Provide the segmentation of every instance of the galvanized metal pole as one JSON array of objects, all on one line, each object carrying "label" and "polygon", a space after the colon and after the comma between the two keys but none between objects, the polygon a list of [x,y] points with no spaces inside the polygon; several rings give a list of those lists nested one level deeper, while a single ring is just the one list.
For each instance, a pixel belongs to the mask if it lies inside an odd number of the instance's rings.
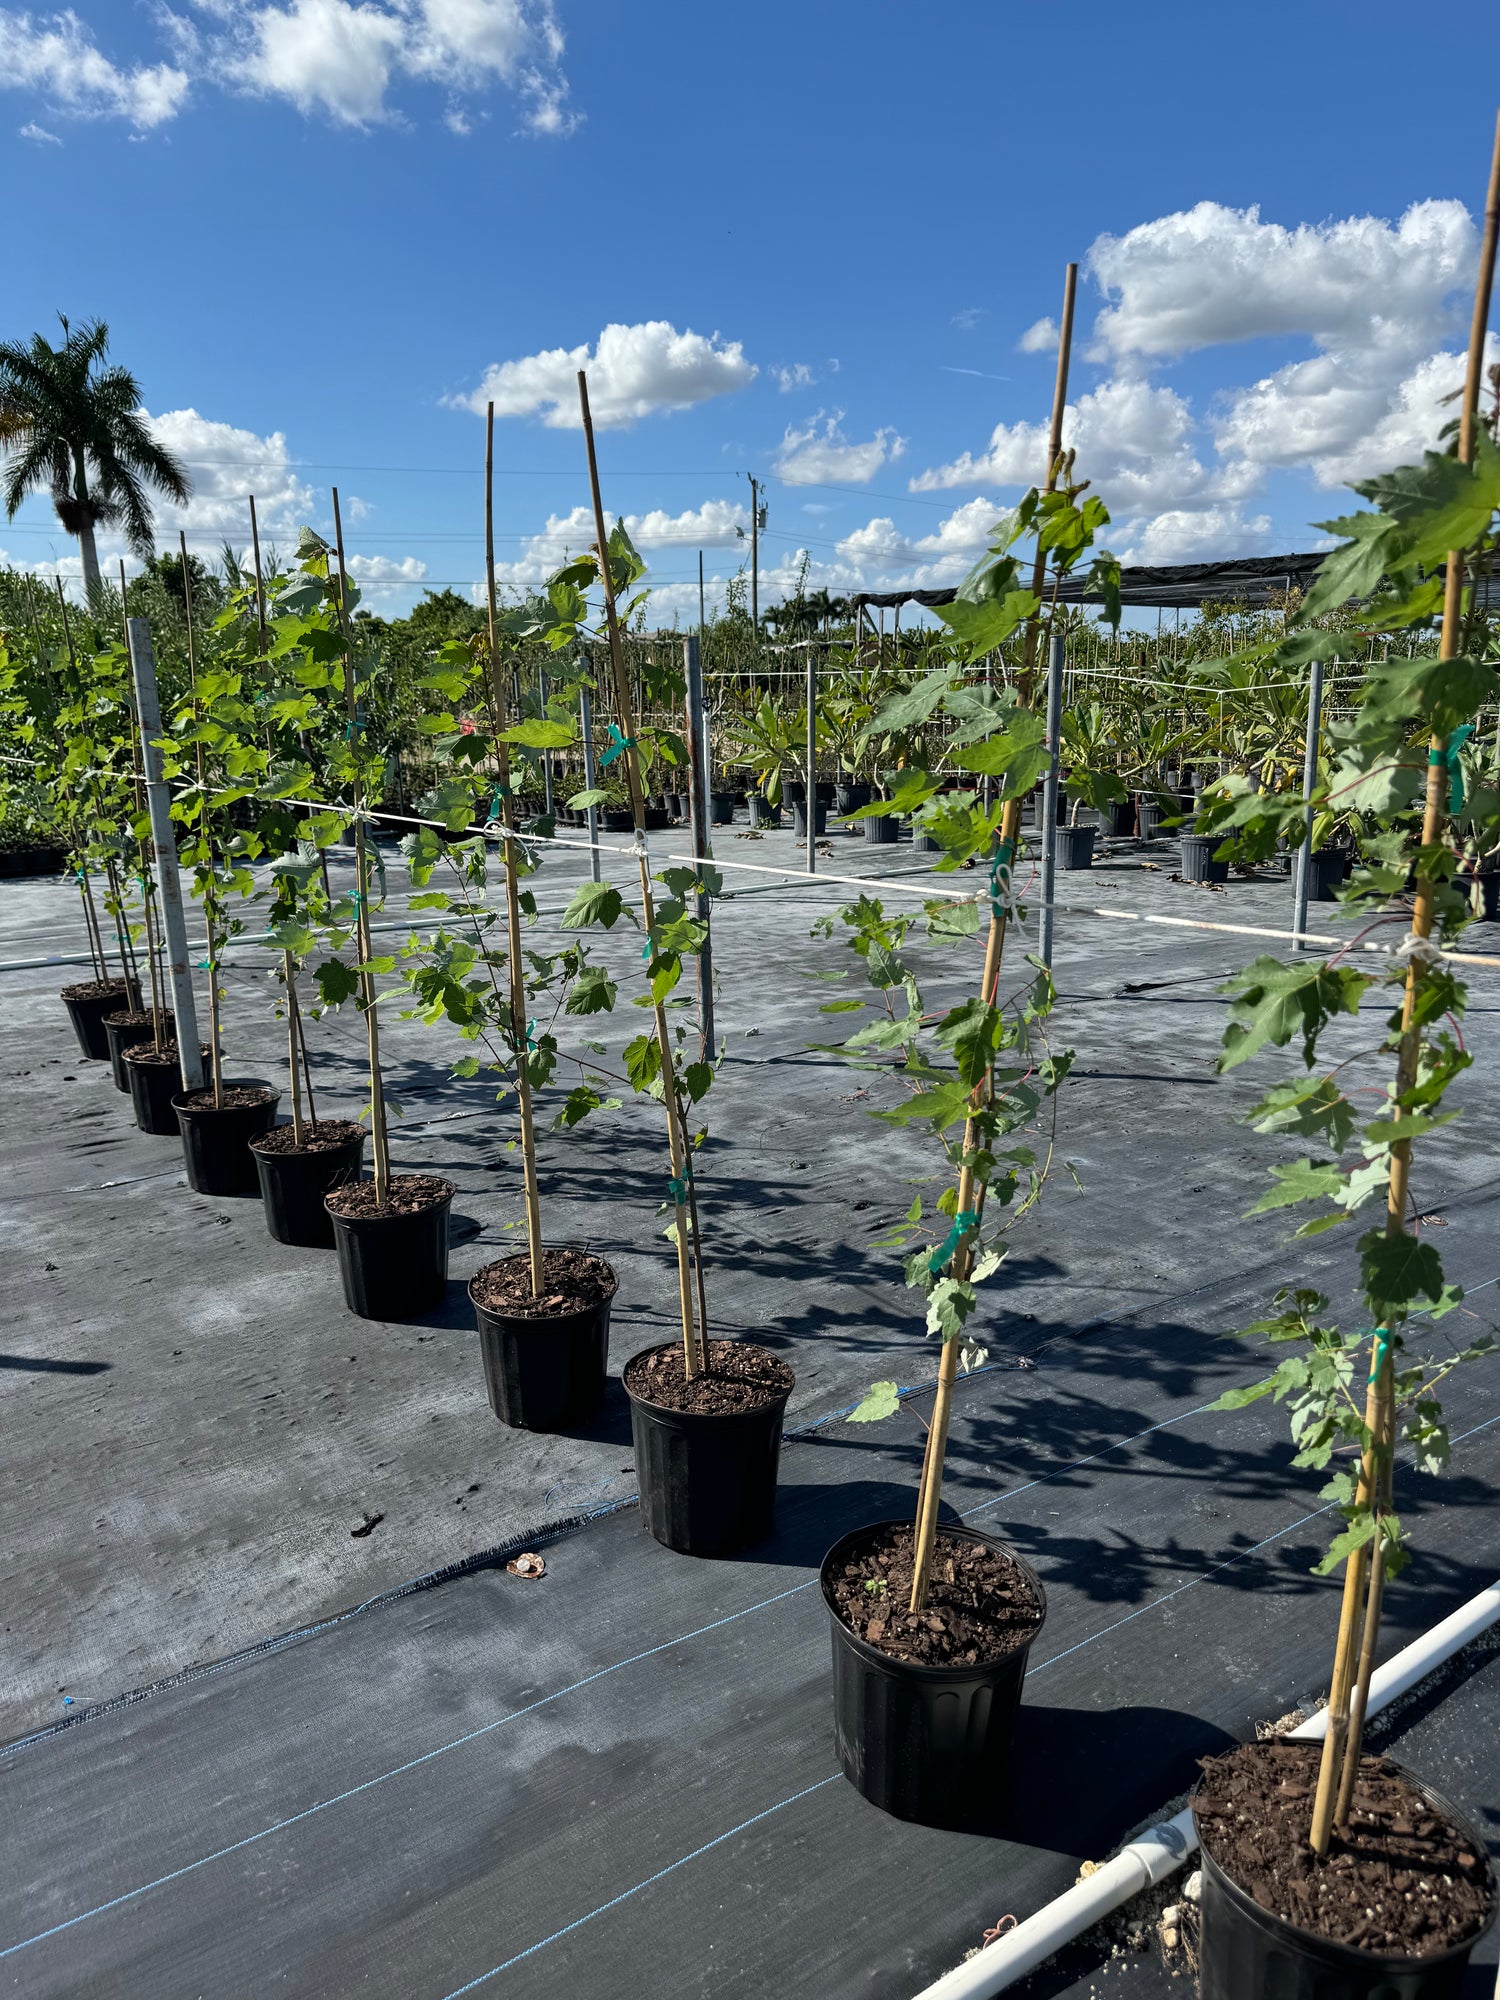
[{"label": "galvanized metal pole", "polygon": [[130,617],[127,621],[127,639],[133,674],[155,874],[173,994],[174,1030],[178,1048],[181,1079],[184,1091],[202,1090],[205,1079],[188,949],[169,785],[164,781],[162,754],[158,744],[163,732],[153,647],[148,620]]},{"label": "galvanized metal pole", "polygon": [[[553,774],[551,749],[543,748],[544,814],[550,818],[553,811]],[[543,672],[539,672],[539,694],[542,711],[545,717],[548,695],[547,675]]]},{"label": "galvanized metal pole", "polygon": [[[708,729],[701,655],[698,639],[690,635],[684,641],[692,851],[697,861],[711,859],[712,800]],[[695,892],[696,916],[709,930],[697,956],[698,989],[700,1016],[700,1057],[711,1061],[716,1047],[711,932],[711,898],[701,885]]]},{"label": "galvanized metal pole", "polygon": [[1041,906],[1039,928],[1039,955],[1050,969],[1052,962],[1054,930],[1054,891],[1056,854],[1064,641],[1060,636],[1053,636],[1050,645],[1047,684],[1046,724],[1046,745],[1049,755],[1042,802]]},{"label": "galvanized metal pole", "polygon": [[[1313,812],[1311,798],[1317,779],[1318,749],[1321,726],[1323,663],[1315,658],[1310,665],[1308,704],[1303,781],[1306,804],[1304,812],[1304,838],[1294,863],[1294,893],[1293,932],[1300,933],[1306,931],[1311,872]],[[1295,941],[1293,948],[1299,952],[1312,948]]]},{"label": "galvanized metal pole", "polygon": [[[586,789],[591,792],[596,788],[595,767],[591,731],[591,705],[588,687],[580,688],[580,728],[584,764]],[[598,822],[597,807],[591,802],[586,810],[587,828],[590,846],[591,879],[596,883],[601,880],[601,863],[598,842]]]},{"label": "galvanized metal pole", "polygon": [[811,642],[807,648],[806,691],[807,718],[806,727],[806,756],[807,774],[805,808],[806,839],[805,847],[807,873],[816,873],[817,784],[815,759],[817,678],[816,649]]}]

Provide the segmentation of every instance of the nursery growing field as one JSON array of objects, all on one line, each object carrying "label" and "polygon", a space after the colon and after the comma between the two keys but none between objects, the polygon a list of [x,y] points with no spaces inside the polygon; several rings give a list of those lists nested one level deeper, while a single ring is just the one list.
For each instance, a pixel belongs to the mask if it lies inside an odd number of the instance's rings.
[{"label": "nursery growing field", "polygon": [[[517,1243],[521,1177],[488,1086],[449,1079],[458,1040],[392,1023],[384,1051],[397,1167],[456,1183],[447,1302],[416,1322],[351,1317],[330,1254],[271,1242],[257,1202],[190,1194],[177,1143],[137,1133],[104,1064],[79,1062],[50,967],[6,972],[7,1238],[3,1737],[9,1790],[0,1957],[7,1992],[394,1991],[638,1992],[915,1991],[1010,1910],[1025,1915],[1185,1787],[1197,1758],[1323,1691],[1340,1583],[1308,1574],[1329,1536],[1317,1473],[1292,1473],[1281,1412],[1210,1413],[1215,1396],[1260,1372],[1260,1356],[1232,1338],[1283,1281],[1317,1282],[1351,1313],[1356,1259],[1340,1231],[1289,1248],[1284,1216],[1237,1229],[1279,1149],[1233,1122],[1265,1084],[1215,1076],[1226,974],[1262,947],[1252,939],[1058,915],[1056,1044],[1077,1050],[1059,1105],[1059,1152],[1077,1168],[1020,1227],[977,1312],[989,1365],[958,1384],[945,1503],[1001,1531],[1038,1569],[1050,1609],[1032,1654],[1014,1790],[986,1835],[944,1833],[887,1819],[836,1775],[818,1561],[850,1526],[910,1511],[922,1449],[922,1394],[873,1429],[844,1421],[873,1378],[930,1383],[937,1355],[883,1234],[935,1174],[931,1150],[867,1116],[889,1086],[807,1046],[830,1037],[820,1006],[850,954],[809,931],[854,890],[738,877],[713,914],[719,1029],[728,1046],[697,1171],[712,1331],[769,1345],[795,1369],[774,1537],[725,1561],[672,1555],[641,1532],[620,1367],[676,1326],[658,1113],[638,1102],[539,1148],[552,1240],[589,1245],[619,1271],[606,1409],[567,1436],[505,1430],[489,1412],[464,1280]],[[1389,1588],[1382,1653],[1392,1652],[1494,1578],[1484,1501],[1500,1469],[1496,1363],[1484,1361],[1450,1382],[1451,1472],[1397,1480],[1419,1561]],[[1481,1330],[1500,1291],[1500,1074],[1490,1053],[1500,973],[1472,971],[1463,1117],[1422,1169],[1415,1195]],[[1176,846],[1116,843],[1088,874],[1059,876],[1058,900],[1251,924],[1287,924],[1286,878],[1234,881],[1219,895],[1171,880]],[[224,1028],[230,1074],[283,1075],[263,951],[229,954]],[[41,879],[3,886],[0,957],[10,963],[74,949],[72,893]],[[362,1029],[341,1015],[320,1026],[320,1114],[359,1114]],[[935,886],[910,848],[832,837],[822,866]],[[980,945],[916,948],[929,1007],[973,991]],[[577,854],[553,848],[534,881],[544,945],[582,872]],[[721,857],[800,866],[790,834],[743,844],[719,830]],[[1432,1774],[1475,1814],[1494,1797],[1477,1765]],[[1462,1683],[1473,1726],[1493,1736],[1494,1671]],[[536,1545],[548,1574],[522,1581],[485,1556]],[[639,941],[610,933],[596,952],[623,979]],[[1354,1044],[1368,1018],[1327,1032],[1328,1060]],[[1473,926],[1465,949],[1500,950],[1500,926]]]}]

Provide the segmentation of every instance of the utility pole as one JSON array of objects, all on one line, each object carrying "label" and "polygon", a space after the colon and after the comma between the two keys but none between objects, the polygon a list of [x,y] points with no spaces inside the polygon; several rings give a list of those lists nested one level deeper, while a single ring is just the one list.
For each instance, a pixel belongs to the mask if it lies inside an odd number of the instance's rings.
[{"label": "utility pole", "polygon": [[758,538],[760,517],[759,494],[759,482],[755,476],[749,476],[752,497],[751,522],[751,550],[752,564],[751,597],[752,624],[757,635],[759,631],[758,606]]}]

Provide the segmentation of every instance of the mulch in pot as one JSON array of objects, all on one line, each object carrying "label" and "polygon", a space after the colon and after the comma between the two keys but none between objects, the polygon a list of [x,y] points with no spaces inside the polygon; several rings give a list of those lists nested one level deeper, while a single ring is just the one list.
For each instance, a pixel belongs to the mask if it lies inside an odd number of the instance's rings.
[{"label": "mulch in pot", "polygon": [[438,1206],[456,1193],[455,1185],[435,1175],[391,1175],[388,1186],[388,1202],[382,1207],[378,1200],[375,1181],[371,1179],[348,1183],[329,1192],[324,1205],[332,1212],[349,1220],[380,1215],[408,1215]]},{"label": "mulch in pot", "polygon": [[124,995],[127,991],[126,983],[123,978],[114,978],[101,981],[92,981],[70,985],[60,990],[60,998],[65,1002],[69,1001],[80,1002],[104,999],[116,995]]},{"label": "mulch in pot", "polygon": [[915,1528],[904,1524],[870,1537],[858,1554],[828,1577],[827,1591],[840,1618],[858,1637],[892,1657],[930,1665],[977,1666],[1001,1658],[1030,1641],[1043,1619],[1027,1574],[1005,1552],[937,1530],[925,1609],[913,1615],[908,1608],[914,1566]]},{"label": "mulch in pot", "polygon": [[236,1085],[226,1085],[217,1101],[211,1085],[200,1090],[182,1096],[179,1101],[182,1107],[191,1110],[204,1111],[252,1108],[273,1101],[279,1093],[263,1087]]},{"label": "mulch in pot", "polygon": [[1419,1957],[1461,1943],[1483,1931],[1492,1910],[1490,1882],[1483,1851],[1385,1758],[1363,1756],[1347,1826],[1333,1834],[1326,1858],[1316,1857],[1308,1843],[1322,1746],[1314,1743],[1272,1741],[1245,1745],[1203,1763],[1203,1781],[1193,1803],[1201,1840],[1214,1861],[1264,1910],[1325,1940],[1370,1952]]},{"label": "mulch in pot", "polygon": [[627,1367],[624,1379],[629,1390],[642,1401],[671,1411],[696,1415],[732,1415],[760,1408],[788,1394],[796,1381],[791,1369],[770,1350],[746,1341],[710,1340],[708,1369],[688,1381],[682,1346],[664,1347],[636,1357]]},{"label": "mulch in pot", "polygon": [[539,1296],[533,1292],[530,1254],[523,1251],[480,1268],[469,1284],[470,1297],[481,1307],[506,1319],[545,1318],[574,1314],[613,1298],[617,1281],[609,1265],[601,1258],[573,1248],[562,1246],[543,1250],[544,1292]]},{"label": "mulch in pot", "polygon": [[304,1145],[299,1147],[295,1140],[295,1126],[292,1122],[279,1126],[249,1142],[254,1151],[268,1154],[315,1153],[340,1149],[362,1136],[364,1128],[354,1120],[326,1119],[304,1125]]},{"label": "mulch in pot", "polygon": [[[167,1041],[159,1051],[151,1044],[142,1043],[131,1045],[121,1052],[126,1062],[149,1065],[179,1067],[179,1051],[175,1041]],[[205,1043],[201,1048],[201,1055],[206,1064],[211,1056],[210,1047]]]},{"label": "mulch in pot", "polygon": [[120,1028],[129,1027],[153,1027],[153,1015],[150,1009],[140,1011],[122,1010],[103,1017],[103,1025]]}]

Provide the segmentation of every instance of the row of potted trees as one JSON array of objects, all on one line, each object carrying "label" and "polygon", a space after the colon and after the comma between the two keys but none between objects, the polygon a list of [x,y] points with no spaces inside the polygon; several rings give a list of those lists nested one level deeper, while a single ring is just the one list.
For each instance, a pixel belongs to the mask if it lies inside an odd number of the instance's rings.
[{"label": "row of potted trees", "polygon": [[[219,1192],[230,1161],[250,1162],[284,1240],[334,1235],[350,1308],[387,1319],[424,1309],[446,1281],[448,1181],[391,1171],[380,1043],[381,1011],[450,1022],[472,1046],[455,1073],[492,1076],[517,1117],[528,1244],[471,1281],[492,1405],[504,1422],[543,1429],[575,1422],[599,1401],[615,1275],[604,1262],[544,1236],[534,1102],[567,1061],[577,1071],[553,1122],[572,1129],[627,1085],[664,1116],[663,1211],[674,1252],[681,1337],[636,1355],[625,1370],[646,1525],[666,1546],[701,1555],[751,1543],[769,1527],[790,1369],[768,1348],[711,1338],[694,1161],[718,1052],[700,1046],[676,988],[707,937],[697,897],[718,887],[710,862],[653,871],[647,841],[648,784],[692,769],[692,750],[672,728],[636,718],[619,635],[642,566],[622,527],[606,528],[581,377],[597,539],[553,579],[547,609],[500,613],[491,590],[487,631],[443,648],[426,683],[436,700],[423,725],[443,774],[402,845],[416,895],[436,927],[388,953],[374,943],[386,869],[369,812],[386,764],[367,731],[370,671],[355,646],[342,548],[305,535],[298,573],[236,594],[164,737],[182,846],[206,927],[210,1003],[206,1088],[170,1094],[193,1185]],[[1290,1402],[1300,1462],[1336,1466],[1329,1493],[1344,1522],[1326,1560],[1346,1572],[1327,1742],[1315,1774],[1289,1768],[1287,1746],[1249,1745],[1207,1770],[1196,1803],[1206,1859],[1203,1954],[1209,1995],[1235,1994],[1245,1948],[1367,1979],[1455,1963],[1494,1913],[1495,1881],[1473,1832],[1441,1801],[1360,1748],[1384,1582],[1406,1556],[1391,1480],[1398,1446],[1434,1470],[1447,1454],[1436,1382],[1482,1346],[1437,1359],[1412,1352],[1413,1325],[1458,1303],[1435,1250],[1412,1224],[1411,1151],[1447,1119],[1440,1102],[1470,1057],[1452,1030],[1464,992],[1441,950],[1472,916],[1450,830],[1456,812],[1500,837],[1500,797],[1462,786],[1465,733],[1500,690],[1462,575],[1492,547],[1500,453],[1475,424],[1477,385],[1456,450],[1360,490],[1377,505],[1344,532],[1280,657],[1287,668],[1316,643],[1319,610],[1361,594],[1371,631],[1423,631],[1436,615],[1427,576],[1447,564],[1438,653],[1390,657],[1370,676],[1311,799],[1314,812],[1357,810],[1378,826],[1344,899],[1373,919],[1411,924],[1396,961],[1397,1008],[1375,1058],[1392,1064],[1378,1116],[1366,1115],[1343,1063],[1317,1071],[1317,1039],[1373,982],[1343,963],[1255,961],[1236,983],[1224,1068],[1298,1038],[1306,1072],[1274,1087],[1250,1115],[1260,1130],[1290,1133],[1323,1152],[1279,1170],[1261,1209],[1320,1200],[1319,1230],[1383,1198],[1384,1222],[1359,1240],[1369,1336],[1327,1326],[1324,1300],[1294,1287],[1256,1329],[1295,1351],[1253,1391]],[[929,1130],[951,1177],[932,1217],[916,1202],[898,1233],[941,1357],[914,1520],[869,1523],[831,1549],[820,1574],[833,1632],[835,1736],[850,1781],[891,1813],[938,1824],[964,1823],[1002,1780],[1029,1648],[1046,1614],[1040,1579],[998,1539],[942,1520],[942,1482],[957,1377],[976,1361],[977,1287],[1003,1265],[1006,1229],[1044,1194],[1066,1056],[1048,1048],[1052,982],[1036,961],[1012,994],[1001,990],[1023,806],[1049,756],[1036,700],[1046,578],[1092,556],[1103,588],[1114,565],[1092,547],[1108,516],[1055,451],[1046,486],[1026,496],[960,591],[951,622],[959,653],[886,702],[892,732],[940,716],[959,790],[919,763],[857,813],[912,815],[940,850],[939,873],[977,866],[980,892],[933,896],[917,921],[864,897],[818,927],[853,950],[872,997],[825,1002],[825,1012],[869,1015],[837,1050],[900,1086],[876,1116]],[[516,765],[575,748],[573,684],[519,696],[504,668],[506,638],[523,634],[576,661],[585,638],[607,659],[617,717],[609,750],[630,801],[636,884],[583,883],[562,920],[572,941],[549,955],[524,948],[537,828],[518,824]],[[278,1090],[223,1071],[220,967],[263,856],[272,860],[293,1122],[273,1128]],[[318,1119],[304,1023],[352,1003],[367,1031],[372,1178],[359,1175],[365,1135]],[[106,659],[79,682],[90,747],[69,777],[117,790],[84,796],[94,844],[140,840]],[[565,1056],[559,1018],[613,1012],[619,985],[589,954],[587,933],[624,924],[640,933],[643,1027],[617,1058]],[[1199,800],[1204,829],[1252,863],[1299,823],[1308,799],[1231,772]],[[903,945],[916,926],[932,940],[985,940],[972,997],[931,1018]],[[138,903],[111,883],[127,997],[137,931],[153,964],[153,885],[143,866]],[[152,968],[151,1041],[119,1049],[123,1068],[165,1066],[169,1028]],[[1017,670],[998,690],[964,669],[1011,641]],[[901,1400],[891,1382],[874,1384],[854,1420],[880,1420]],[[327,851],[350,837],[353,886],[333,888]],[[1433,1869],[1457,1869],[1473,1896],[1430,1896]],[[1417,1888],[1390,1895],[1391,1852]],[[504,911],[484,892],[498,867]],[[1352,1878],[1364,1917],[1336,1889]]]}]

